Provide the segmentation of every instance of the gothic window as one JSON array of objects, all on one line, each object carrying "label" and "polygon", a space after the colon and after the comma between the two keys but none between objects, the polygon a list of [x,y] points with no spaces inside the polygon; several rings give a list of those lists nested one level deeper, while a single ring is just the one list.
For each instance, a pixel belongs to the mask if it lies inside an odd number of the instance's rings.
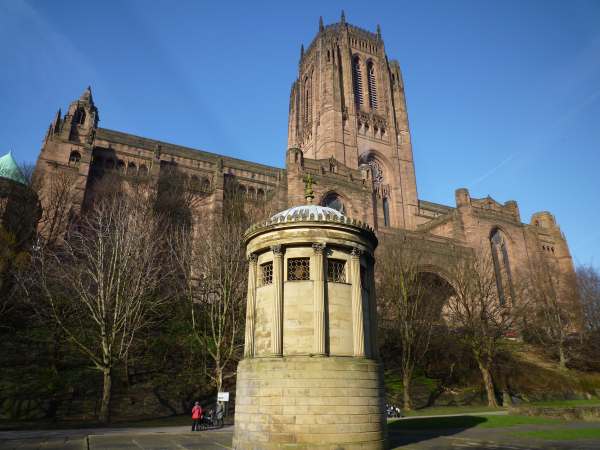
[{"label": "gothic window", "polygon": [[267,262],[260,265],[260,271],[259,282],[260,286],[270,285],[273,281],[273,262]]},{"label": "gothic window", "polygon": [[389,202],[389,200],[386,196],[382,201],[383,212],[384,220],[384,226],[390,226]]},{"label": "gothic window", "polygon": [[333,192],[326,195],[321,202],[321,205],[327,207],[334,209],[342,213],[344,213],[345,208],[341,198],[337,193]]},{"label": "gothic window", "polygon": [[310,280],[310,258],[289,258],[287,261],[288,281]]},{"label": "gothic window", "polygon": [[360,59],[358,56],[354,56],[352,63],[352,68],[353,82],[355,102],[358,110],[363,104],[363,100],[362,77],[360,63]]},{"label": "gothic window", "polygon": [[197,175],[192,175],[190,179],[191,185],[192,188],[196,189],[200,188],[200,181]]},{"label": "gothic window", "polygon": [[135,175],[136,173],[136,167],[135,163],[131,162],[128,163],[127,171],[128,175]]},{"label": "gothic window", "polygon": [[311,81],[308,76],[305,80],[305,115],[304,113],[305,120],[305,124],[312,124],[312,90]]},{"label": "gothic window", "polygon": [[372,110],[377,110],[377,100],[376,81],[375,66],[371,60],[367,65],[368,82],[369,94],[369,105]]},{"label": "gothic window", "polygon": [[257,199],[260,201],[264,201],[265,199],[265,194],[263,189],[258,189],[257,192]]},{"label": "gothic window", "polygon": [[75,113],[73,119],[76,124],[80,124],[80,125],[84,124],[86,118],[86,114],[84,109],[80,108],[78,108]]},{"label": "gothic window", "polygon": [[210,190],[210,182],[207,178],[203,178],[200,186],[202,191],[205,192],[209,192]]},{"label": "gothic window", "polygon": [[327,259],[327,282],[333,282],[344,283],[346,282],[345,265],[345,261],[341,260],[333,259]]},{"label": "gothic window", "polygon": [[140,176],[147,176],[148,174],[148,169],[146,165],[142,164],[139,168],[139,172],[138,172]]},{"label": "gothic window", "polygon": [[506,240],[503,234],[499,229],[495,229],[491,235],[490,239],[492,255],[500,305],[507,305],[513,296],[513,290],[511,274],[507,248]]},{"label": "gothic window", "polygon": [[125,171],[125,164],[123,160],[118,160],[116,166],[118,171],[122,173],[123,172]]},{"label": "gothic window", "polygon": [[255,194],[255,190],[254,187],[249,187],[248,190],[248,197],[252,199],[254,199],[256,198]]},{"label": "gothic window", "polygon": [[77,151],[75,151],[75,150],[71,152],[69,158],[69,166],[71,166],[75,167],[79,166],[81,158],[81,154]]}]

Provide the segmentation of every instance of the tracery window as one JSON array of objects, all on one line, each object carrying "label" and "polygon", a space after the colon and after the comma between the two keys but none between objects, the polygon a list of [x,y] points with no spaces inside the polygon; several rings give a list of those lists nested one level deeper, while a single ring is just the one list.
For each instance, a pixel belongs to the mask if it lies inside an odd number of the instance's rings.
[{"label": "tracery window", "polygon": [[329,259],[327,261],[327,281],[332,282],[345,283],[346,281],[345,264],[345,260]]},{"label": "tracery window", "polygon": [[260,265],[260,273],[259,282],[260,286],[270,285],[273,281],[273,262],[267,262]]},{"label": "tracery window", "polygon": [[304,258],[289,258],[287,261],[287,277],[288,281],[310,280],[310,258],[302,257]]},{"label": "tracery window", "polygon": [[490,239],[492,255],[500,305],[508,305],[513,297],[514,299],[512,280],[508,254],[506,240],[503,234],[499,229],[495,229],[491,235]]},{"label": "tracery window", "polygon": [[377,101],[376,80],[375,67],[372,61],[369,61],[367,68],[368,81],[369,95],[369,105],[372,110],[377,110]]},{"label": "tracery window", "polygon": [[352,63],[352,70],[353,82],[355,102],[358,110],[363,104],[363,97],[362,80],[362,76],[360,64],[360,59],[358,56],[354,56]]},{"label": "tracery window", "polygon": [[148,169],[146,165],[142,164],[143,165],[140,165],[138,173],[141,176],[147,176],[148,174]]}]

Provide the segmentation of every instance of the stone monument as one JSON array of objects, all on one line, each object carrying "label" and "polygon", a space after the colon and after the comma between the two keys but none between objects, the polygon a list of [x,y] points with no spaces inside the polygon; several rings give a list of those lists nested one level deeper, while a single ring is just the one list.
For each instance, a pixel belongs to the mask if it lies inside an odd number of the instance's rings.
[{"label": "stone monument", "polygon": [[[383,449],[386,439],[382,372],[377,353],[376,336],[377,331],[374,283],[374,252],[377,240],[371,227],[350,218],[331,208],[309,204],[287,209],[252,227],[245,234],[249,268],[244,358],[238,367],[233,447],[240,450],[257,449]],[[307,199],[311,200],[312,189],[308,181],[306,188]]]}]

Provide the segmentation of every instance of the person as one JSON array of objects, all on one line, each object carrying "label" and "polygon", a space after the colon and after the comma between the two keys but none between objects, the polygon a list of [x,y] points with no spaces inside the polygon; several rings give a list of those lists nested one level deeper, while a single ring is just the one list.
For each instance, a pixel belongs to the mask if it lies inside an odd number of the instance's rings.
[{"label": "person", "polygon": [[223,425],[224,409],[222,402],[217,402],[215,414],[216,420],[216,425],[220,427],[224,426]]},{"label": "person", "polygon": [[195,431],[200,431],[200,424],[202,417],[202,408],[199,402],[197,401],[196,401],[194,406],[192,409],[192,418],[193,422],[192,427],[192,432]]}]

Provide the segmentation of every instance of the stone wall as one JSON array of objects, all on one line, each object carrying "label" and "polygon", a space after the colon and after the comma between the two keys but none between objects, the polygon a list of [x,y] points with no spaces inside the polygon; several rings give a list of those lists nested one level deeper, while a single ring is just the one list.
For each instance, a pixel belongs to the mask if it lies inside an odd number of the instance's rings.
[{"label": "stone wall", "polygon": [[284,357],[244,359],[238,367],[235,419],[237,430],[233,446],[237,449],[259,448],[263,449],[280,448],[280,442],[289,443],[285,448],[302,449],[385,449],[385,421],[382,386],[382,368],[374,360],[338,357]]}]

